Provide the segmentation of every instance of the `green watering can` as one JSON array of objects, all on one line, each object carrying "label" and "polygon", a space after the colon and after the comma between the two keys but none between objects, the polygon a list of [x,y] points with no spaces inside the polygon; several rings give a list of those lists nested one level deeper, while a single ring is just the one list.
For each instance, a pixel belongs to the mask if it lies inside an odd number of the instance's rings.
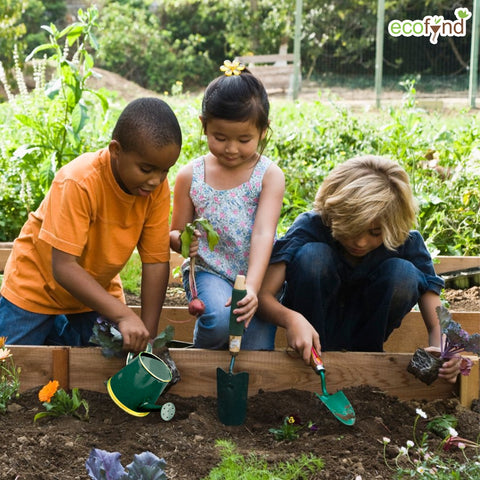
[{"label": "green watering can", "polygon": [[152,353],[152,346],[148,344],[146,350],[135,356],[130,352],[127,357],[126,365],[107,381],[107,390],[114,403],[130,415],[141,417],[148,415],[152,411],[160,411],[161,418],[166,421],[170,420],[175,415],[175,405],[170,402],[157,406],[156,401],[165,389],[172,379],[172,372],[164,361]]}]

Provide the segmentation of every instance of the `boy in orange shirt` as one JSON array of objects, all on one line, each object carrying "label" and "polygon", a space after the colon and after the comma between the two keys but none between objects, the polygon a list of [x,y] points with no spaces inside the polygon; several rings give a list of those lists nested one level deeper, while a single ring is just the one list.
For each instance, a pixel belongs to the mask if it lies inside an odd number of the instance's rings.
[{"label": "boy in orange shirt", "polygon": [[[94,153],[85,153],[60,169],[57,173],[49,191],[37,210],[30,214],[15,243],[5,269],[0,302],[0,335],[7,336],[7,343],[36,345],[49,344],[87,345],[96,319],[100,315],[117,324],[127,351],[141,351],[156,334],[169,276],[169,230],[170,192],[166,174],[177,160],[181,150],[182,136],[176,116],[166,103],[157,98],[141,98],[130,103],[120,115],[108,146]],[[136,247],[142,260],[142,319],[126,306],[119,273]]]}]

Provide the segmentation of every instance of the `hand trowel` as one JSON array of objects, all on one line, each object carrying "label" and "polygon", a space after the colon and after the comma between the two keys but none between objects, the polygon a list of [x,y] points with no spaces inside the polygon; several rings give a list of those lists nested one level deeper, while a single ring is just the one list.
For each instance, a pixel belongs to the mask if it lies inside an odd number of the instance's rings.
[{"label": "hand trowel", "polygon": [[355,423],[355,413],[351,404],[342,391],[338,391],[334,394],[329,394],[326,389],[325,372],[323,361],[314,347],[312,347],[310,363],[313,369],[321,377],[322,395],[315,393],[316,395],[333,414],[338,420],[346,425],[350,426]]},{"label": "hand trowel", "polygon": [[247,404],[249,375],[247,372],[233,373],[234,366],[236,357],[240,351],[242,338],[244,330],[244,322],[237,322],[237,317],[233,314],[233,310],[237,308],[237,302],[246,295],[245,276],[241,275],[237,275],[232,294],[229,327],[229,349],[231,357],[228,373],[217,367],[217,408],[220,421],[225,425],[240,425],[244,423],[246,415]]}]

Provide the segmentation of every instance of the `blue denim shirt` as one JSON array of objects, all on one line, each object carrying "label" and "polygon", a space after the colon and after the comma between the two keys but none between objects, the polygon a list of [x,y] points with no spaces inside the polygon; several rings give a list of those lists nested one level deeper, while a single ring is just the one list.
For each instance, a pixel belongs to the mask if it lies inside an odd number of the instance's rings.
[{"label": "blue denim shirt", "polygon": [[[435,274],[431,256],[427,249],[421,234],[417,230],[412,230],[404,244],[392,251],[387,249],[383,244],[365,256],[360,264],[354,267],[348,264],[346,260],[342,268],[351,269],[351,275],[360,277],[366,274],[388,258],[396,257],[404,259],[410,262],[425,275],[427,289],[439,294],[444,287],[444,280]],[[271,264],[282,262],[289,263],[300,248],[307,243],[316,242],[326,243],[339,252],[339,257],[343,258],[341,244],[332,237],[330,228],[324,224],[320,215],[312,210],[299,215],[287,232],[285,236],[277,240],[274,245],[270,261]]]}]

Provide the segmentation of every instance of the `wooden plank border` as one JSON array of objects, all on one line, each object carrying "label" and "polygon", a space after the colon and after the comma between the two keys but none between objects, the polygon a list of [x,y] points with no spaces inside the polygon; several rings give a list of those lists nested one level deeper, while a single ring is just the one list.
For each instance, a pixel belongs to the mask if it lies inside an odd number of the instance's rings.
[{"label": "wooden plank border", "polygon": [[[455,386],[439,379],[428,387],[405,370],[412,354],[398,353],[324,352],[323,357],[327,370],[327,382],[331,393],[343,388],[368,384],[402,400],[421,399],[429,400],[449,398],[459,396],[460,403],[468,407],[479,394],[479,378],[478,357],[471,357],[474,361],[474,368],[470,376],[460,378]],[[54,378],[53,358],[59,350],[67,351],[69,359],[68,387],[101,392],[106,392],[105,382],[125,365],[125,360],[117,358],[104,358],[99,348],[31,346],[10,346],[16,366],[21,367],[21,391],[41,386]],[[293,351],[278,350],[273,352],[241,351],[235,363],[234,373],[244,371],[249,372],[249,397],[261,391],[279,391],[293,388],[313,392],[321,391],[320,379]],[[170,392],[184,397],[201,396],[216,397],[216,368],[228,369],[230,355],[228,351],[185,349],[170,349],[171,355],[181,375],[181,380],[170,388]]]}]

